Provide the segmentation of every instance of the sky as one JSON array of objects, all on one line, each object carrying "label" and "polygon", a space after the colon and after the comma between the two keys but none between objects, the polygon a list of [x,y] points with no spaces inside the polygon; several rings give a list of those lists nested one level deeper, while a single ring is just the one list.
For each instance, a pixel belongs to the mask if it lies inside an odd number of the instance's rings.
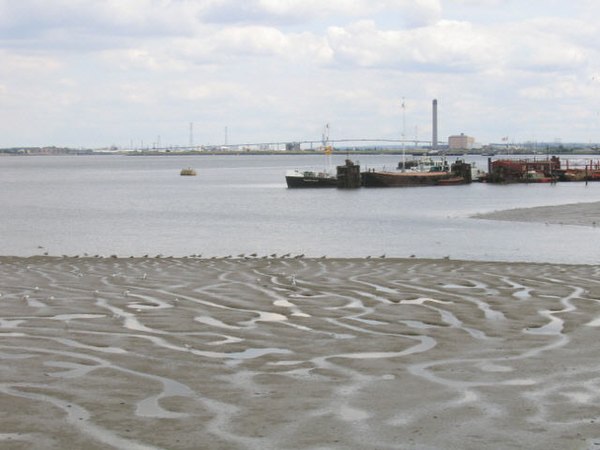
[{"label": "sky", "polygon": [[600,142],[600,15],[600,0],[58,0],[0,0],[0,147],[34,146],[103,147],[211,145],[319,140],[327,123],[331,139],[432,139],[432,100],[437,98],[440,141],[463,132],[482,144],[503,142]]}]

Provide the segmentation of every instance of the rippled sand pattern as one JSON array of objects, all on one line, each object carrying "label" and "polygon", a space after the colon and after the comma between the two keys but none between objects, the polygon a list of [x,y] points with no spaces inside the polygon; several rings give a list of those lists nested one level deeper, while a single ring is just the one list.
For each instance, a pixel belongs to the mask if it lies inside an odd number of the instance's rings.
[{"label": "rippled sand pattern", "polygon": [[42,448],[287,449],[313,448],[362,449],[600,448],[600,351],[598,345],[600,321],[600,271],[597,267],[382,259],[344,260],[267,259],[211,260],[191,259],[11,258],[0,258],[0,447],[10,449]]}]

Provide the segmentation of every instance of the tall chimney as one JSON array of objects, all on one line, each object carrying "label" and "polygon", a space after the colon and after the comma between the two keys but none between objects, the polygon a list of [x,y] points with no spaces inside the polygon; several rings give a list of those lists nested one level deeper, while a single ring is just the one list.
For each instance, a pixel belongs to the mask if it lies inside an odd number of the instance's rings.
[{"label": "tall chimney", "polygon": [[432,150],[437,150],[438,146],[438,133],[437,110],[437,99],[434,99],[432,103]]}]

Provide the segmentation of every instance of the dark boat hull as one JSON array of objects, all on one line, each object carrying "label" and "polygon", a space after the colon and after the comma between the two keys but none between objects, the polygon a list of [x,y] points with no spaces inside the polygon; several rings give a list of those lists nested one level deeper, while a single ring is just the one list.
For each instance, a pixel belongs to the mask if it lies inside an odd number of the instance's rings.
[{"label": "dark boat hull", "polygon": [[362,184],[366,187],[401,187],[428,186],[447,185],[464,184],[468,183],[468,181],[451,173],[445,172],[410,173],[404,172],[364,172],[362,175]]},{"label": "dark boat hull", "polygon": [[286,181],[288,188],[328,188],[337,187],[337,179],[333,177],[310,177],[306,176],[302,177],[292,176],[286,176]]}]

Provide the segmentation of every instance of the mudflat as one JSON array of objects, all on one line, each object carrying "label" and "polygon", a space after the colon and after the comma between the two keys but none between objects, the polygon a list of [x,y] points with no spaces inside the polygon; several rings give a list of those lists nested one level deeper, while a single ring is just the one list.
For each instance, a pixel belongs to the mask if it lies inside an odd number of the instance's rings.
[{"label": "mudflat", "polygon": [[213,449],[409,449],[600,448],[600,349],[597,344],[600,321],[600,268],[592,266],[453,261],[449,260],[257,258],[222,259],[0,257],[0,447],[10,449],[40,448]]},{"label": "mudflat", "polygon": [[592,202],[588,203],[581,203],[562,205],[511,209],[476,215],[475,218],[484,219],[523,222],[537,222],[549,224],[587,226],[595,227],[600,225],[600,202]]}]

